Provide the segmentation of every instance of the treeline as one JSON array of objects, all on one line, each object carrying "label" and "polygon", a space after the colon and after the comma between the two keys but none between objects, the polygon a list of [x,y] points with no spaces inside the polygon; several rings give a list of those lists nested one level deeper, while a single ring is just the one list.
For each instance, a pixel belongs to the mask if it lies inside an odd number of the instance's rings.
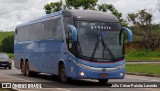
[{"label": "treeline", "polygon": [[0,52],[11,53],[15,52],[14,51],[14,32],[5,32],[1,31],[0,34]]}]

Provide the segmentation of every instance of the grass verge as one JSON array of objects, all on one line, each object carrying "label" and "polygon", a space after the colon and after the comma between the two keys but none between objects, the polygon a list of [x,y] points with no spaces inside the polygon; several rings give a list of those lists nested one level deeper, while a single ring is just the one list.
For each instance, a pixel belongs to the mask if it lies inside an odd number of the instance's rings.
[{"label": "grass verge", "polygon": [[137,51],[139,50],[133,50],[135,51],[131,51],[127,53],[126,53],[125,57],[126,55],[126,60],[129,61],[160,61],[160,51],[149,51],[143,50]]},{"label": "grass verge", "polygon": [[127,72],[132,72],[145,74],[149,74],[160,75],[160,64],[126,64],[126,68]]},{"label": "grass verge", "polygon": [[2,41],[5,37],[9,36],[14,35],[14,32],[12,31],[7,32],[3,31],[0,31],[0,45]]},{"label": "grass verge", "polygon": [[14,60],[14,54],[12,53],[7,53],[7,54],[11,60]]}]

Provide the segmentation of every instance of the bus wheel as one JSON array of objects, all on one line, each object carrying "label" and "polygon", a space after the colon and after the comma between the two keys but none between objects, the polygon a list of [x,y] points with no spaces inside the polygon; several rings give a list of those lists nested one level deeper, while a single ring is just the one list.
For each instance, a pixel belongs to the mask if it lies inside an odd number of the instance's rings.
[{"label": "bus wheel", "polygon": [[108,79],[98,79],[98,80],[101,85],[105,85],[108,81]]},{"label": "bus wheel", "polygon": [[67,78],[65,68],[64,64],[61,64],[59,68],[59,75],[60,81],[65,83],[66,81],[67,83]]},{"label": "bus wheel", "polygon": [[29,62],[27,60],[25,67],[25,72],[26,76],[30,76],[30,71],[29,66]]},{"label": "bus wheel", "polygon": [[26,75],[25,70],[25,62],[23,60],[21,63],[21,73],[24,75]]}]

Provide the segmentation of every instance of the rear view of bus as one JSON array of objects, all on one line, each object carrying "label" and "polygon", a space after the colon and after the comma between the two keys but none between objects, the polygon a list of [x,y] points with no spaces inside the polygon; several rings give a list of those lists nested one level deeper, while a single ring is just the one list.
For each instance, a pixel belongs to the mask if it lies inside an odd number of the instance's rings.
[{"label": "rear view of bus", "polygon": [[[124,50],[123,31],[129,32],[128,33],[129,42],[133,41],[132,40],[132,34],[130,30],[121,26],[120,23],[116,17],[112,15],[103,12],[95,11],[70,11],[71,16],[74,18],[68,17],[66,17],[71,19],[69,22],[65,21],[65,24],[69,23],[75,25],[73,26],[68,26],[71,27],[72,31],[70,31],[66,32],[66,36],[68,36],[68,40],[67,42],[69,51],[76,57],[70,56],[68,60],[69,61],[68,68],[68,76],[75,78],[82,79],[98,79],[99,82],[103,84],[107,82],[109,78],[110,79],[123,79],[125,75],[125,63]],[[73,19],[73,23],[71,22],[72,20]]]}]

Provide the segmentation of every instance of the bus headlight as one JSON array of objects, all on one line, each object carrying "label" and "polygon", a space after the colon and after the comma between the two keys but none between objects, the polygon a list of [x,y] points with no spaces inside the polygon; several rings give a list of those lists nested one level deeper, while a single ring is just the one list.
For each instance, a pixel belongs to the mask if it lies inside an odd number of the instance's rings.
[{"label": "bus headlight", "polygon": [[125,73],[120,73],[121,78],[124,74]]},{"label": "bus headlight", "polygon": [[80,72],[80,75],[83,76],[86,74],[84,72]]}]

